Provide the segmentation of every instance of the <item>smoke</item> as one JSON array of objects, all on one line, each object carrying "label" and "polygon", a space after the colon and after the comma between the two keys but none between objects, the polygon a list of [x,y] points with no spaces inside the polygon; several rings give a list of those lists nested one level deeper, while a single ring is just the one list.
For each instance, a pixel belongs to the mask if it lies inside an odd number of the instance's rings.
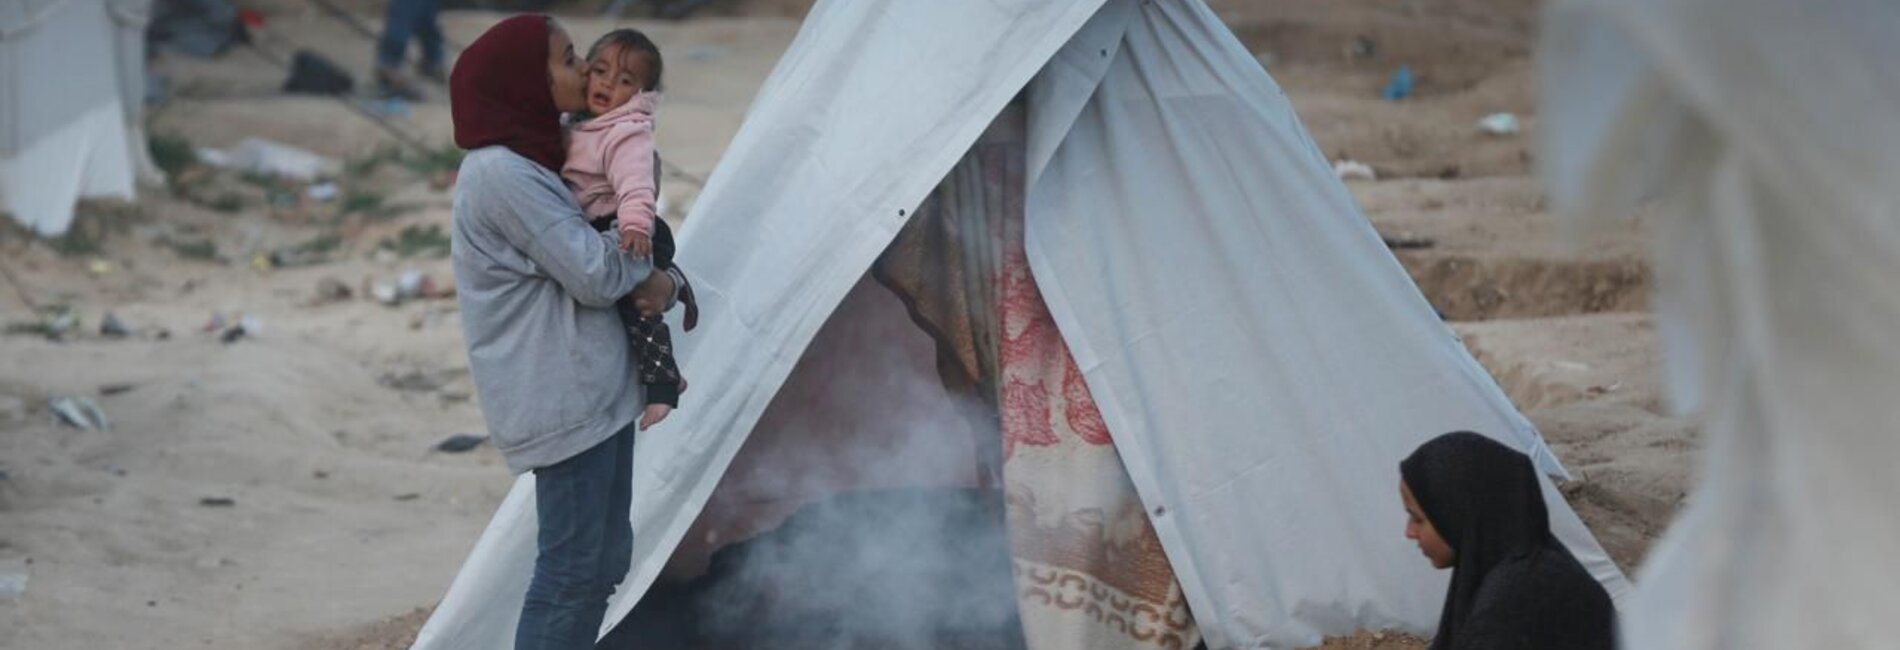
[{"label": "smoke", "polygon": [[978,488],[979,476],[997,471],[999,435],[994,412],[973,396],[950,395],[936,374],[934,342],[910,321],[901,302],[873,282],[864,282],[848,297],[820,333],[722,482],[708,516],[741,523],[754,522],[758,535],[725,543],[713,556],[706,573],[684,589],[701,647],[842,648],[1016,648],[1022,645],[1000,492]]}]

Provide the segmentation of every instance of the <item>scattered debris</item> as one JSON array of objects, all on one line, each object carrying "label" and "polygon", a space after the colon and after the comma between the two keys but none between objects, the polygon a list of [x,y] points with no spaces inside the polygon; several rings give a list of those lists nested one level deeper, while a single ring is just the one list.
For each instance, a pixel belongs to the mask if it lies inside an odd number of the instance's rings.
[{"label": "scattered debris", "polygon": [[23,596],[26,590],[29,579],[28,575],[24,573],[0,573],[0,600],[14,600]]},{"label": "scattered debris", "polygon": [[1520,126],[1518,119],[1513,113],[1502,112],[1489,115],[1481,119],[1478,123],[1479,130],[1485,134],[1495,136],[1509,136],[1519,134]]},{"label": "scattered debris", "polygon": [[395,282],[377,281],[366,281],[368,292],[377,301],[389,306],[397,306],[407,301],[419,299],[439,299],[455,296],[453,285],[438,285],[430,275],[417,270],[405,270]]},{"label": "scattered debris", "polygon": [[387,373],[378,378],[378,383],[387,388],[402,391],[426,392],[440,389],[444,382],[420,371],[413,370],[402,374]]},{"label": "scattered debris", "polygon": [[1383,97],[1389,101],[1399,101],[1408,97],[1413,93],[1415,85],[1415,76],[1409,65],[1401,65],[1393,74],[1389,82],[1384,88],[1382,92]]},{"label": "scattered debris", "polygon": [[472,450],[481,445],[487,440],[486,436],[479,436],[467,434],[456,434],[444,440],[435,446],[435,450],[451,453],[460,453]]},{"label": "scattered debris", "polygon": [[377,301],[388,306],[398,306],[401,302],[401,298],[396,284],[384,282],[375,282],[368,293]]},{"label": "scattered debris", "polygon": [[211,507],[215,508],[234,507],[236,503],[235,499],[227,497],[204,497],[199,500],[199,505],[203,507]]},{"label": "scattered debris", "polygon": [[88,264],[88,272],[95,277],[102,277],[108,275],[116,271],[116,265],[107,260],[95,259]]},{"label": "scattered debris", "polygon": [[98,390],[102,396],[113,396],[129,392],[136,389],[139,385],[131,383],[115,383],[101,385]]},{"label": "scattered debris", "polygon": [[1396,236],[1383,236],[1382,239],[1387,247],[1394,250],[1427,249],[1435,246],[1435,239],[1414,235],[1410,233],[1404,233]]},{"label": "scattered debris", "polygon": [[398,295],[401,299],[406,300],[422,297],[425,283],[429,282],[428,277],[419,270],[406,270],[400,277],[397,284]]},{"label": "scattered debris", "polygon": [[4,331],[9,334],[39,335],[53,341],[61,341],[70,333],[78,329],[80,322],[78,311],[66,305],[58,305],[39,308],[39,320],[30,322],[17,322],[8,324]]},{"label": "scattered debris", "polygon": [[283,92],[293,94],[344,95],[354,91],[354,79],[344,68],[320,54],[306,49],[300,49],[293,54],[289,76],[284,83]]},{"label": "scattered debris", "polygon": [[393,499],[400,502],[411,501],[418,499],[422,496],[418,493],[415,493],[407,493],[396,495]]},{"label": "scattered debris", "polygon": [[249,315],[240,316],[238,323],[224,331],[220,336],[220,340],[224,343],[229,344],[247,336],[254,336],[262,331],[263,327],[261,320]]},{"label": "scattered debris", "polygon": [[226,327],[227,322],[223,314],[214,312],[202,327],[200,331],[209,332],[216,332],[222,330]]},{"label": "scattered debris", "polygon": [[1334,169],[1339,178],[1343,180],[1356,180],[1377,181],[1377,176],[1376,172],[1370,165],[1349,159],[1342,159],[1334,163]]},{"label": "scattered debris", "polygon": [[1607,385],[1595,385],[1588,388],[1585,392],[1592,396],[1601,396],[1618,390],[1621,386],[1621,382],[1614,382]]},{"label": "scattered debris", "polygon": [[343,242],[341,235],[333,232],[323,234],[293,246],[281,247],[270,252],[268,260],[273,267],[284,268],[317,265],[330,262],[330,254],[340,248]]},{"label": "scattered debris", "polygon": [[197,151],[200,161],[208,165],[240,171],[271,175],[306,182],[314,181],[320,177],[337,174],[341,167],[340,163],[304,149],[262,138],[251,137],[224,151],[202,148]]},{"label": "scattered debris", "polygon": [[346,301],[353,297],[353,291],[348,285],[333,277],[324,277],[317,283],[315,303],[319,304]]},{"label": "scattered debris", "polygon": [[110,423],[103,410],[90,398],[82,396],[57,397],[49,401],[48,407],[62,422],[84,431],[110,431]]},{"label": "scattered debris", "polygon": [[100,335],[109,338],[124,338],[130,335],[131,331],[111,312],[107,312],[102,318],[99,330]]},{"label": "scattered debris", "polygon": [[196,567],[203,570],[207,570],[219,568],[226,564],[227,560],[217,557],[205,556],[197,559],[195,563]]},{"label": "scattered debris", "polygon": [[330,472],[319,469],[313,471],[312,474],[313,478],[320,480],[326,479],[330,477]]},{"label": "scattered debris", "polygon": [[337,199],[340,193],[339,187],[335,183],[327,182],[312,185],[307,188],[305,193],[311,200],[325,203],[333,201]]},{"label": "scattered debris", "polygon": [[1437,175],[1440,180],[1453,180],[1463,177],[1463,170],[1459,165],[1451,164],[1441,169]]},{"label": "scattered debris", "polygon": [[1377,55],[1377,43],[1369,37],[1364,35],[1356,35],[1348,51],[1348,60],[1370,59]]}]

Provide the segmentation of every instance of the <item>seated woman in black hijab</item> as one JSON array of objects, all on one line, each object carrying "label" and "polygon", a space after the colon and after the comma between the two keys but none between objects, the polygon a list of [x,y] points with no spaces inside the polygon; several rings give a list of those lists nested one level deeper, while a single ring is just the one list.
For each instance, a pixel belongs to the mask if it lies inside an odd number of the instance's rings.
[{"label": "seated woman in black hijab", "polygon": [[1614,650],[1614,608],[1607,593],[1550,531],[1546,508],[1536,472],[1528,456],[1479,434],[1456,431],[1428,441],[1401,463],[1401,494],[1410,517],[1405,532],[1437,568],[1455,570],[1432,650]]}]

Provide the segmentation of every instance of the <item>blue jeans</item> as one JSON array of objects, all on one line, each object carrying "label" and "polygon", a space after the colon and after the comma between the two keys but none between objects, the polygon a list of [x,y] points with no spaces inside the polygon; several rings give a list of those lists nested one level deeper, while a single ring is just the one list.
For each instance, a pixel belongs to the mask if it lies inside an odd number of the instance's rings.
[{"label": "blue jeans", "polygon": [[629,516],[631,501],[632,451],[637,424],[630,425],[589,450],[553,465],[535,470],[538,526],[538,555],[516,633],[515,650],[592,650],[611,595],[630,567],[633,536]]},{"label": "blue jeans", "polygon": [[390,0],[386,14],[383,34],[379,42],[377,61],[380,66],[387,68],[399,68],[403,62],[411,35],[418,38],[422,51],[422,65],[438,68],[444,63],[443,37],[437,18],[440,0]]}]

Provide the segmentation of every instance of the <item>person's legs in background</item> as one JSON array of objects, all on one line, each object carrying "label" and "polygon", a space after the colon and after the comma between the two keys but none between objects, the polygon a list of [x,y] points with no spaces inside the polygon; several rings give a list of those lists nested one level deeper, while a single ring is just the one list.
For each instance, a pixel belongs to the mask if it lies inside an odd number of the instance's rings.
[{"label": "person's legs in background", "polygon": [[636,429],[632,424],[589,450],[556,464],[535,470],[538,529],[537,558],[515,637],[515,650],[586,650],[593,649],[608,599],[630,563],[631,531],[629,520],[632,440]]},{"label": "person's legs in background", "polygon": [[446,84],[447,80],[445,63],[444,40],[438,16],[440,4],[440,0],[413,0],[419,6],[417,15],[413,23],[414,32],[421,50],[421,58],[417,66],[418,75],[440,84]]},{"label": "person's legs in background", "polygon": [[376,79],[381,89],[386,93],[400,96],[418,102],[422,96],[412,80],[401,72],[409,41],[425,17],[433,25],[435,0],[389,0],[382,36],[378,43]]}]

